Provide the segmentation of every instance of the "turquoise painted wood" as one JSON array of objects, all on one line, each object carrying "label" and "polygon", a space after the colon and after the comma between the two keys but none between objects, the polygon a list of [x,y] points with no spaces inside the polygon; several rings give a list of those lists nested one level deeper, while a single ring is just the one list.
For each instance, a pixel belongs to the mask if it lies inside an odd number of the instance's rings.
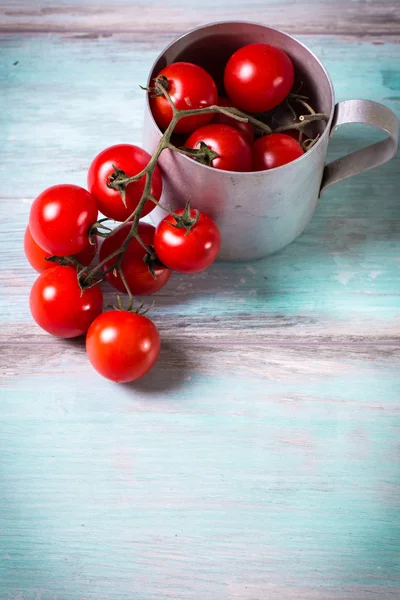
[{"label": "turquoise painted wood", "polygon": [[[41,332],[31,320],[28,307],[29,288],[35,277],[24,258],[21,241],[32,199],[46,186],[63,181],[85,185],[85,170],[95,154],[105,146],[122,141],[140,143],[143,96],[139,89],[155,56],[177,31],[214,18],[246,18],[248,12],[237,2],[172,3],[168,10],[155,3],[133,13],[132,3],[119,1],[112,12],[106,2],[79,3],[72,0],[58,3],[0,2],[0,84],[1,94],[0,133],[0,600],[393,600],[400,597],[399,450],[400,343],[399,244],[400,226],[399,159],[334,186],[323,196],[313,220],[299,240],[278,255],[253,263],[215,265],[206,273],[188,277],[175,275],[157,297],[153,317],[164,339],[160,360],[153,372],[135,384],[117,386],[98,377],[87,364],[83,340],[59,341]],[[264,11],[316,51],[331,73],[338,99],[364,96],[400,110],[399,30],[394,1],[366,5],[362,2],[316,3],[305,13],[253,1],[249,6],[250,17]],[[342,128],[331,142],[330,159],[361,146],[376,135],[366,128]],[[291,14],[302,15],[297,25]]]}]

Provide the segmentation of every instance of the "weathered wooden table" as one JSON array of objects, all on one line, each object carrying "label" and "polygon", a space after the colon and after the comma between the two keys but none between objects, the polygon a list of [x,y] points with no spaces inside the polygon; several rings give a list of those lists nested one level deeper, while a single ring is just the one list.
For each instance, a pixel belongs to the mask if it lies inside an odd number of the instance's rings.
[{"label": "weathered wooden table", "polygon": [[[1,311],[0,474],[0,600],[337,600],[394,599],[400,597],[399,461],[400,328],[399,159],[333,187],[325,194],[309,227],[297,242],[269,260],[245,264],[218,263],[205,274],[183,278],[176,274],[158,295],[153,317],[162,332],[163,348],[160,361],[152,374],[135,384],[118,386],[100,378],[87,364],[83,341],[61,341],[44,334],[30,319],[27,294],[35,276],[23,256],[22,237],[32,199],[48,185],[67,182],[85,185],[85,171],[96,152],[118,141],[140,143],[144,97],[139,89],[156,55],[174,36],[199,24],[224,19],[245,19],[270,24],[295,34],[321,58],[332,75],[338,99],[361,97],[383,102],[396,111],[400,106],[400,25],[398,1],[261,2],[175,0],[163,3],[100,0],[43,2],[0,0],[1,113],[0,210]],[[354,127],[340,130],[331,143],[330,157],[342,155],[374,138],[370,130]]]}]

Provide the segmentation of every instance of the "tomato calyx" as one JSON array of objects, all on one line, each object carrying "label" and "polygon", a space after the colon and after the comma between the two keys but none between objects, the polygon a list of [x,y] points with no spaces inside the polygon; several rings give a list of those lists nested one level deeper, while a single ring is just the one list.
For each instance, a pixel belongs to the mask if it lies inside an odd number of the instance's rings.
[{"label": "tomato calyx", "polygon": [[122,201],[126,209],[127,205],[126,203],[126,199],[127,175],[123,170],[119,169],[114,165],[112,164],[114,171],[109,177],[106,182],[107,188],[113,189],[119,192],[121,196]]},{"label": "tomato calyx", "polygon": [[114,171],[109,177],[106,183],[107,187],[120,191],[120,189],[125,189],[127,176],[123,170],[118,168],[113,164]]},{"label": "tomato calyx", "polygon": [[148,250],[143,258],[143,261],[147,266],[152,276],[155,280],[157,279],[156,272],[157,267],[166,267],[160,260],[156,254],[154,247],[149,245]]},{"label": "tomato calyx", "polygon": [[177,223],[169,223],[172,227],[177,228],[185,228],[186,230],[185,236],[189,233],[191,229],[198,221],[200,217],[200,212],[195,208],[195,217],[192,217],[191,214],[190,200],[188,200],[185,206],[184,212],[180,215],[173,213],[173,216],[176,222]]},{"label": "tomato calyx", "polygon": [[116,305],[108,305],[108,308],[119,311],[128,312],[139,315],[144,315],[154,308],[155,303],[154,299],[150,306],[144,309],[144,300],[137,306],[133,305],[135,301],[133,297],[130,298],[127,307],[125,307],[120,295],[116,295],[117,303]]},{"label": "tomato calyx", "polygon": [[48,257],[44,257],[45,261],[64,267],[75,267],[76,271],[78,284],[81,291],[81,296],[85,290],[95,286],[99,284],[102,280],[95,279],[94,277],[90,276],[90,272],[89,267],[83,264],[74,256],[67,256],[63,257],[59,256],[52,256]]},{"label": "tomato calyx", "polygon": [[199,148],[192,149],[184,147],[180,148],[183,154],[192,158],[198,162],[207,166],[211,166],[211,164],[214,159],[219,157],[219,154],[211,149],[204,141],[199,141]]},{"label": "tomato calyx", "polygon": [[153,98],[164,95],[164,90],[167,91],[169,86],[169,82],[166,76],[160,75],[154,79],[154,85],[147,88],[142,86],[138,86],[143,90],[149,92],[151,98]]},{"label": "tomato calyx", "polygon": [[61,266],[70,266],[68,267],[74,266],[80,269],[84,268],[84,265],[77,260],[74,256],[51,256],[49,257],[44,257],[45,261],[57,264]]}]

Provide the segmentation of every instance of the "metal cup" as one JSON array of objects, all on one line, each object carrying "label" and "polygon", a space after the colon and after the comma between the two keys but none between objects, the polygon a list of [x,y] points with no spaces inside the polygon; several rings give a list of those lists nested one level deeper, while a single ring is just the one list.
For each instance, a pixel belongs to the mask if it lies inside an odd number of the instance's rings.
[{"label": "metal cup", "polygon": [[[148,85],[161,69],[172,62],[181,61],[193,62],[207,69],[214,78],[221,91],[224,66],[232,52],[249,43],[262,42],[279,47],[289,55],[295,65],[297,85],[311,97],[315,109],[330,116],[325,128],[321,122],[314,125],[314,134],[318,131],[322,134],[316,144],[297,160],[272,170],[244,173],[219,170],[197,163],[192,159],[165,149],[159,159],[164,184],[162,202],[174,209],[184,206],[189,198],[193,207],[205,212],[214,218],[220,228],[222,241],[219,259],[235,261],[257,259],[276,252],[289,244],[299,236],[310,221],[322,192],[331,185],[345,178],[383,163],[391,159],[397,151],[399,122],[395,114],[388,108],[378,103],[366,100],[348,100],[335,104],[332,82],[322,63],[308,48],[289,35],[270,27],[246,22],[222,22],[199,27],[185,34],[168,46],[156,60],[149,74]],[[365,123],[381,129],[389,134],[386,139],[325,165],[328,141],[338,126],[347,123]],[[147,98],[145,111],[144,146],[149,152],[153,152],[162,134],[152,116]],[[165,214],[159,207],[150,214],[156,224]]]}]

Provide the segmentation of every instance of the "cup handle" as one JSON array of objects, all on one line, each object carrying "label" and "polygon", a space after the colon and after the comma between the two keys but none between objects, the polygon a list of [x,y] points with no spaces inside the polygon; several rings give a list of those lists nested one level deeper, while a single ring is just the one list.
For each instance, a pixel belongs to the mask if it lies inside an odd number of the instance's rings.
[{"label": "cup handle", "polygon": [[326,188],[341,180],[389,161],[396,153],[398,145],[399,121],[395,113],[385,106],[374,101],[353,99],[340,102],[336,104],[330,134],[331,138],[338,126],[349,123],[356,123],[367,124],[385,131],[389,134],[387,138],[329,163],[324,170],[320,192],[320,196]]}]

